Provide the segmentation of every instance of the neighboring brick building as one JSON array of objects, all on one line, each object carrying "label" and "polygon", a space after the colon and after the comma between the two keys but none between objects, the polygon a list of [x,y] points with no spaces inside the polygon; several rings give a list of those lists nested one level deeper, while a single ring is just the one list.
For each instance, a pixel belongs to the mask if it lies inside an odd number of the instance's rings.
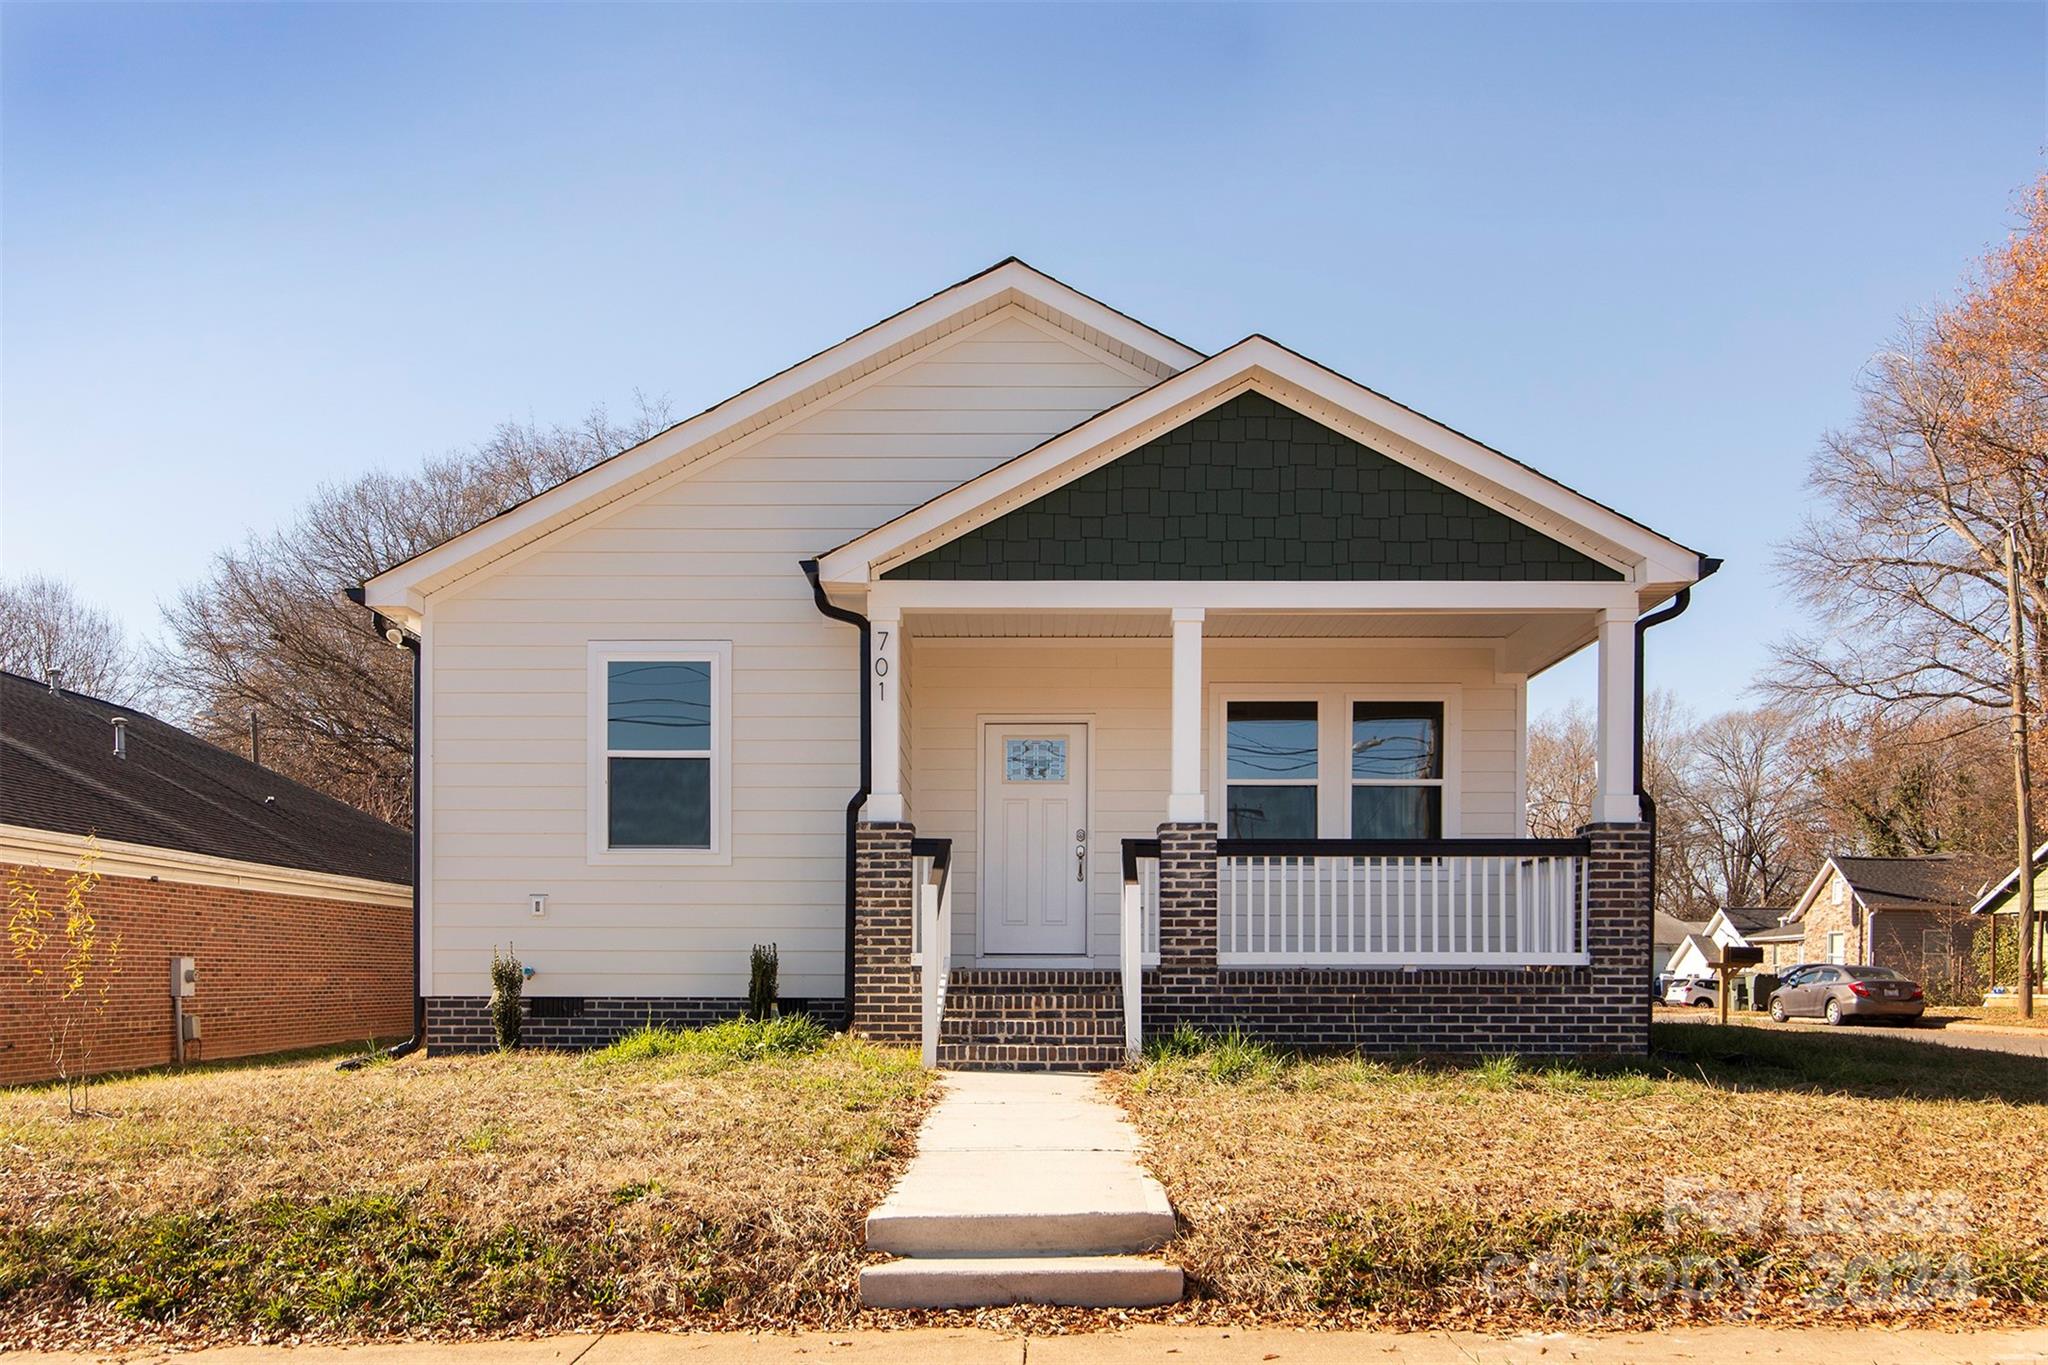
[{"label": "neighboring brick building", "polygon": [[[187,1060],[239,1057],[334,1043],[403,1037],[413,1028],[411,842],[409,834],[135,710],[0,672],[0,871],[37,889],[46,906],[61,907],[65,883],[91,842],[101,879],[88,899],[103,937],[120,937],[119,964],[89,1069],[108,1072],[175,1060],[170,964],[173,956],[195,958],[196,988],[184,1007],[199,1020],[200,1038],[187,1046]],[[52,1077],[49,1009],[12,953],[0,953],[0,1085]]]},{"label": "neighboring brick building", "polygon": [[1971,854],[1889,858],[1837,855],[1827,858],[1785,921],[1785,927],[1801,929],[1799,960],[1886,966],[1937,988],[1973,989],[1974,971],[1971,961],[1975,930],[1967,912],[2001,870],[1996,860]]}]

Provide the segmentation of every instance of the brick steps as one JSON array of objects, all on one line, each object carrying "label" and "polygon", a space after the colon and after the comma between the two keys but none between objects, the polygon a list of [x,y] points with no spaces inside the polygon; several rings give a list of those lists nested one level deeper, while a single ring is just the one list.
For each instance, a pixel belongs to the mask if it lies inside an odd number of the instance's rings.
[{"label": "brick steps", "polygon": [[954,1070],[1105,1070],[1125,1061],[1120,975],[1116,972],[973,968],[955,971],[949,981],[939,1049],[939,1066]]}]

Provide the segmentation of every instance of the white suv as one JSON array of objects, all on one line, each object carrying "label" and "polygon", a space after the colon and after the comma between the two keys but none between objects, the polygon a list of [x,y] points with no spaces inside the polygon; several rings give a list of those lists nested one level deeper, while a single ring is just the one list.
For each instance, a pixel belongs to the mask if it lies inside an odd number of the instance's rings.
[{"label": "white suv", "polygon": [[1665,992],[1664,1003],[1673,1006],[1713,1007],[1719,1003],[1715,980],[1709,977],[1679,977],[1672,980]]}]

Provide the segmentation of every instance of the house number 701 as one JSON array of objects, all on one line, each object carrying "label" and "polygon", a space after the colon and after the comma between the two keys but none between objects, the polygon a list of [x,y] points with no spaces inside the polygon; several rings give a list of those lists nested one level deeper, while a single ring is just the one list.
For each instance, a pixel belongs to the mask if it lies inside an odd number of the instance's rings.
[{"label": "house number 701", "polygon": [[[879,654],[874,661],[874,670],[877,681],[877,699],[886,701],[886,679],[889,669],[889,659]],[[887,649],[890,632],[884,629],[879,631],[879,647],[882,651]]]}]

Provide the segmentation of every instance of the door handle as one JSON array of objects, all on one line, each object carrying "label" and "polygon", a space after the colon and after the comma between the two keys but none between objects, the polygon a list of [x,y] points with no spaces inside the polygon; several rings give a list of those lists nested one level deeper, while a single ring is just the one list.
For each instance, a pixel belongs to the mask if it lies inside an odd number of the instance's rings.
[{"label": "door handle", "polygon": [[1077,828],[1075,832],[1076,844],[1075,854],[1077,859],[1076,874],[1076,882],[1085,882],[1086,836],[1086,828]]}]

